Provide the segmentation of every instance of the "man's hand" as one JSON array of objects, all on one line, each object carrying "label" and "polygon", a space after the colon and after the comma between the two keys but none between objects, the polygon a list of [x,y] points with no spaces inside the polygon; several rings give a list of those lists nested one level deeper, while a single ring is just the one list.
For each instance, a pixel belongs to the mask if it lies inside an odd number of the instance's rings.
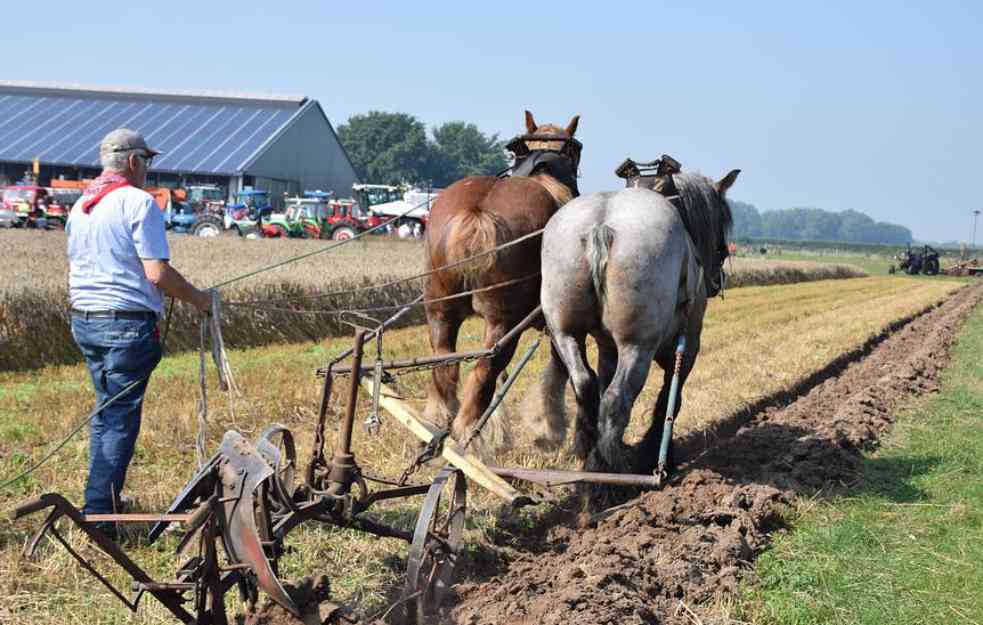
[{"label": "man's hand", "polygon": [[194,306],[203,312],[210,313],[212,297],[210,292],[198,289],[192,285],[175,269],[173,269],[166,260],[144,259],[142,261],[147,279],[166,294]]},{"label": "man's hand", "polygon": [[202,312],[206,314],[211,314],[212,306],[212,297],[211,290],[200,290],[196,289],[195,300],[191,303]]}]

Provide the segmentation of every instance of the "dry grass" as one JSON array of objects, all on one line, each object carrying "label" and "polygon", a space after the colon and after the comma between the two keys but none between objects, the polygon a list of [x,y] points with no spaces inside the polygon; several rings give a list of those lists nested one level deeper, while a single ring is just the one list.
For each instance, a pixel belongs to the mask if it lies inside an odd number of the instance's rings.
[{"label": "dry grass", "polygon": [[[0,229],[0,246],[6,253],[0,265],[0,371],[40,367],[51,363],[78,363],[80,356],[69,332],[65,235],[61,233]],[[341,291],[407,277],[422,272],[423,254],[421,243],[381,237],[371,237],[243,281],[223,290],[225,301],[238,301],[296,298],[293,302],[276,306],[309,311],[389,306],[410,301],[419,293],[419,281],[378,290],[368,290],[345,296],[315,297],[318,293]],[[230,235],[214,239],[171,236],[173,264],[198,286],[213,285],[258,268],[324,248],[328,243],[321,241],[245,240]],[[349,332],[337,316],[260,310],[227,306],[223,314],[225,340],[233,348],[317,340]],[[779,284],[863,275],[852,267],[804,262],[786,262],[738,258],[729,266],[730,286]],[[197,348],[197,315],[192,309],[176,304],[167,343],[172,351]],[[423,320],[422,309],[415,309],[402,320],[403,327]]]},{"label": "dry grass", "polygon": [[[80,357],[69,331],[65,234],[58,232],[0,230],[0,247],[7,252],[0,266],[0,371],[56,363],[75,363]],[[368,237],[330,252],[238,282],[223,290],[225,300],[262,300],[284,298],[301,298],[293,308],[324,310],[393,305],[413,299],[418,293],[419,283],[326,298],[311,299],[312,294],[344,290],[406,277],[422,271],[421,244],[387,237]],[[249,240],[231,236],[208,239],[185,236],[170,236],[173,264],[198,287],[210,286],[261,267],[325,248],[331,242],[299,240]],[[227,307],[223,314],[226,343],[238,347],[316,340],[348,330],[335,316],[299,315]],[[186,306],[176,303],[167,344],[173,351],[198,347],[197,312]],[[405,317],[404,325],[420,322],[423,314],[418,311]]]},{"label": "dry grass", "polygon": [[[702,353],[684,393],[685,405],[679,421],[681,431],[700,429],[739,410],[761,397],[788,387],[880,331],[893,321],[926,307],[960,285],[950,282],[881,277],[733,290],[723,301],[714,299],[707,314]],[[153,600],[145,601],[135,619],[55,545],[44,544],[37,562],[20,560],[18,551],[42,519],[36,516],[17,523],[0,523],[0,622],[21,625],[41,623],[170,623],[167,612]],[[322,343],[234,350],[231,360],[246,394],[230,402],[213,392],[208,447],[214,450],[225,428],[236,428],[252,435],[271,422],[279,421],[294,429],[304,465],[310,450],[318,387],[311,370],[348,345],[348,338]],[[168,357],[157,370],[148,391],[143,428],[127,489],[137,494],[142,510],[162,510],[193,472],[197,362],[195,353]],[[7,477],[46,451],[48,442],[62,437],[93,402],[84,366],[49,366],[39,371],[0,372],[0,476]],[[353,532],[313,527],[292,532],[288,543],[297,550],[286,559],[285,577],[324,572],[330,575],[337,597],[369,613],[385,605],[387,591],[401,581],[406,547],[395,540],[377,540]],[[23,483],[0,495],[0,509],[43,491],[59,491],[79,502],[86,471],[86,436],[73,440],[57,458]],[[354,447],[362,464],[375,473],[397,475],[417,451],[412,439],[390,419],[376,438],[357,430]],[[567,449],[546,456],[520,438],[518,447],[497,460],[503,464],[531,467],[574,467],[575,461]],[[498,523],[496,502],[484,493],[472,491],[473,510],[467,538],[476,550]],[[426,354],[424,328],[408,328],[388,333],[385,346],[388,357]],[[133,548],[134,559],[167,576],[177,563],[164,546]],[[658,376],[654,372],[637,406],[630,433],[638,436],[655,395]],[[509,398],[513,406],[532,385],[548,354],[541,349]],[[404,500],[378,509],[387,520],[409,527],[416,503]],[[423,397],[427,377],[416,374],[400,378],[399,389],[410,397]],[[472,319],[462,331],[462,349],[480,341],[480,324]],[[125,577],[115,572],[112,579],[125,586]],[[364,397],[359,414],[367,415]]]}]

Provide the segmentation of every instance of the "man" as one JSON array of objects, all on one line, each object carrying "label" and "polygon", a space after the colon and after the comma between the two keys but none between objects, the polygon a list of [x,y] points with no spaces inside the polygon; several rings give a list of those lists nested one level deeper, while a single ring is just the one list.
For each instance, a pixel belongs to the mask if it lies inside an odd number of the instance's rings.
[{"label": "man", "polygon": [[[103,171],[72,208],[67,224],[72,333],[87,362],[99,406],[133,384],[133,388],[94,416],[90,424],[90,466],[85,492],[84,513],[108,513],[120,510],[120,495],[141,423],[142,404],[149,377],[163,356],[157,324],[163,310],[162,293],[182,300],[205,312],[210,311],[211,295],[190,285],[168,262],[170,257],[162,211],[145,190],[146,174],[157,151],[150,149],[139,132],[123,128],[110,132],[99,146]],[[111,524],[102,528],[113,534]]]}]

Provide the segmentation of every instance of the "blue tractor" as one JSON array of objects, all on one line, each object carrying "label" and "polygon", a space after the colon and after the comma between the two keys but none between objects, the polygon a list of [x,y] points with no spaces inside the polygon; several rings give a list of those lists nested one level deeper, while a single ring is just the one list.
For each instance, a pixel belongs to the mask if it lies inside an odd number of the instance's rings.
[{"label": "blue tractor", "polygon": [[172,201],[165,213],[165,220],[166,226],[174,232],[179,233],[192,233],[198,222],[198,215],[191,204],[187,202]]}]

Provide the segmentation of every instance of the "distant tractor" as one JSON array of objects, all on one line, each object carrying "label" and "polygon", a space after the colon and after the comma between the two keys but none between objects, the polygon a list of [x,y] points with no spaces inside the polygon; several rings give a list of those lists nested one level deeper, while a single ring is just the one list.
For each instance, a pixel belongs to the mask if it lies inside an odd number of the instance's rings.
[{"label": "distant tractor", "polygon": [[208,237],[219,236],[224,230],[233,230],[240,236],[254,238],[263,236],[262,225],[264,219],[269,217],[273,210],[268,191],[246,187],[236,195],[235,203],[225,208],[224,216],[208,213],[200,215],[192,231],[195,236]]},{"label": "distant tractor", "polygon": [[430,208],[438,193],[438,189],[422,190],[401,186],[365,184],[354,184],[352,190],[354,199],[360,211],[370,211],[377,214],[383,219],[400,218],[392,225],[397,228],[404,225],[420,232],[425,228],[429,218]]},{"label": "distant tractor", "polygon": [[920,274],[929,275],[937,275],[940,271],[939,253],[933,248],[927,244],[923,246],[921,250],[913,249],[909,243],[905,251],[898,253],[895,258],[898,262],[898,268],[902,271],[910,275],[916,275]]},{"label": "distant tractor", "polygon": [[216,185],[192,185],[187,188],[187,201],[198,214],[212,213],[220,216],[223,215],[226,203],[226,193],[224,189]]},{"label": "distant tractor", "polygon": [[48,189],[48,200],[46,208],[47,227],[50,229],[55,229],[64,230],[68,217],[72,208],[76,202],[82,195],[82,189],[52,187]]},{"label": "distant tractor", "polygon": [[2,205],[2,224],[12,227],[35,228],[45,229],[47,225],[46,213],[49,200],[48,190],[44,187],[38,186],[29,181],[21,181],[20,183],[6,187],[3,191],[0,201]]},{"label": "distant tractor", "polygon": [[306,236],[312,238],[343,240],[352,238],[362,231],[380,225],[382,220],[373,213],[360,220],[355,214],[353,201],[331,199],[332,193],[320,191],[305,191],[303,197],[287,198],[286,214],[301,222]]}]

